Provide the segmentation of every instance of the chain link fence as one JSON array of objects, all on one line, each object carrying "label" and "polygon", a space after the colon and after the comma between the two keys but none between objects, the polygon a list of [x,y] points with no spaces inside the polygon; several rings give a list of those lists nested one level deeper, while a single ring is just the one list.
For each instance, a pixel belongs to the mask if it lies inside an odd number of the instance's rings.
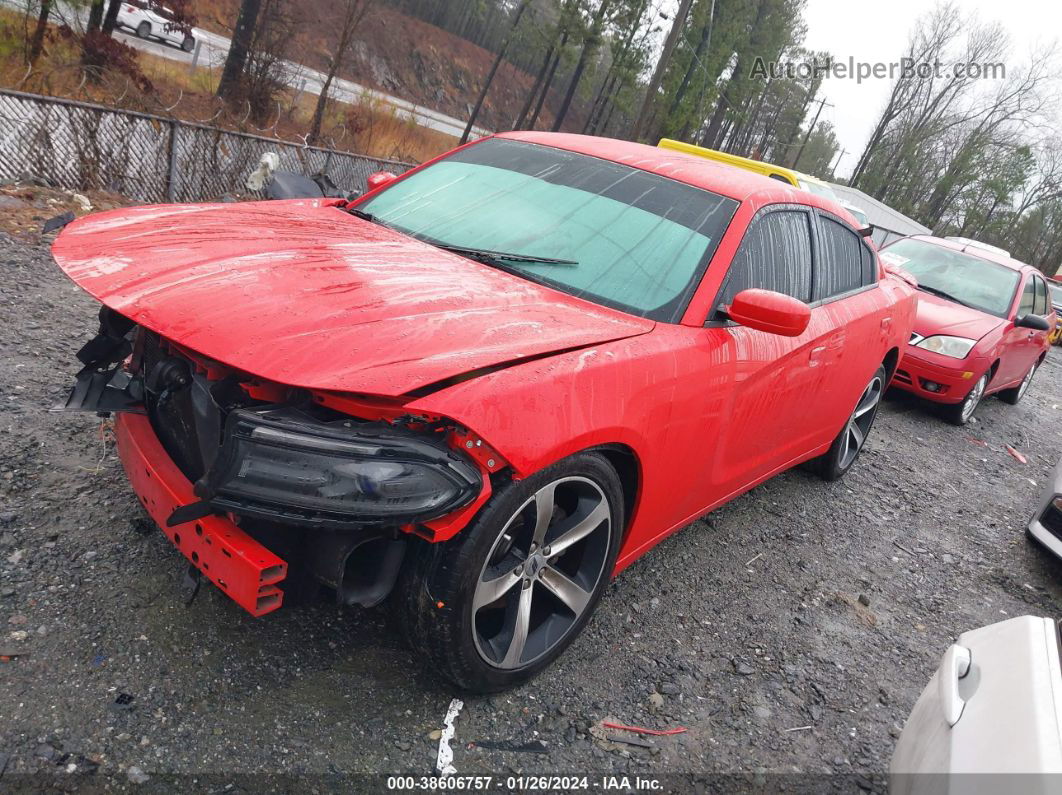
[{"label": "chain link fence", "polygon": [[0,89],[0,180],[37,179],[54,186],[80,190],[99,189],[112,191],[145,202],[208,201],[231,192],[245,192],[244,183],[264,152],[277,152],[281,169],[309,175],[324,173],[342,190],[364,190],[367,175],[382,170],[401,172],[410,168],[410,164],[286,142],[276,139],[71,100]]}]

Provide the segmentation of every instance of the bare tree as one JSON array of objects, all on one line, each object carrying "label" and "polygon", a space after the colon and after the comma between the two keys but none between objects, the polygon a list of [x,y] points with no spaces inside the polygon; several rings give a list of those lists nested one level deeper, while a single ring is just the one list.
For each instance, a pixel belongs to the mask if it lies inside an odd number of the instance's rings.
[{"label": "bare tree", "polygon": [[578,86],[590,57],[595,51],[600,38],[604,17],[608,10],[611,0],[601,0],[583,44],[578,61],[571,78],[560,108],[554,119],[552,131],[558,131],[561,127],[569,109]]},{"label": "bare tree", "polygon": [[342,0],[342,14],[339,20],[339,39],[329,58],[328,70],[317,101],[307,141],[312,144],[316,142],[320,136],[324,116],[332,83],[341,68],[353,41],[354,33],[362,21],[374,0]]},{"label": "bare tree", "polygon": [[684,25],[689,12],[692,0],[680,0],[678,9],[673,20],[671,28],[665,40],[664,46],[646,90],[642,105],[631,133],[632,139],[638,140],[646,130],[655,112],[656,96],[668,67],[673,53],[681,37]]},{"label": "bare tree", "polygon": [[52,6],[52,0],[41,0],[36,24],[30,46],[27,60],[31,65],[35,65],[39,58],[43,50],[43,46],[49,18]]},{"label": "bare tree", "polygon": [[238,99],[242,93],[241,86],[262,3],[262,0],[241,0],[240,8],[223,70],[216,93],[219,98],[232,102]]},{"label": "bare tree", "polygon": [[517,10],[507,36],[497,53],[494,61],[482,87],[460,140],[461,145],[467,142],[488,92],[515,32],[524,13],[530,4],[531,0],[522,0]]}]

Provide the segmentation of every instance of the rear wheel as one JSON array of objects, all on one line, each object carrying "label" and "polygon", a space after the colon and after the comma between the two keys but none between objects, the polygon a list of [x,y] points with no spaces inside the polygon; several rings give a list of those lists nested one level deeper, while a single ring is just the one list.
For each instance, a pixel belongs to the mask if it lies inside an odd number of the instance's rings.
[{"label": "rear wheel", "polygon": [[408,637],[415,649],[433,662],[438,671],[463,689],[492,693],[527,681],[557,658],[581,632],[601,596],[614,566],[623,525],[623,506],[620,479],[611,465],[598,454],[582,452],[531,476],[500,488],[474,521],[451,542],[423,547],[407,569],[397,595]]},{"label": "rear wheel", "polygon": [[826,453],[808,463],[808,468],[827,481],[834,481],[839,479],[851,468],[858,456],[872,427],[885,387],[885,369],[882,365],[875,373],[861,395],[857,404],[845,426],[835,439]]},{"label": "rear wheel", "polygon": [[151,33],[151,25],[148,21],[143,21],[138,24],[135,31],[137,36],[143,39],[147,39]]},{"label": "rear wheel", "polygon": [[1025,395],[1030,385],[1039,366],[1039,361],[1032,365],[1020,384],[1016,387],[1000,391],[998,395],[1001,400],[1011,405],[1017,404]]},{"label": "rear wheel", "polygon": [[944,407],[944,417],[954,425],[963,426],[969,422],[984,396],[990,377],[989,373],[985,373],[977,380],[961,403]]}]

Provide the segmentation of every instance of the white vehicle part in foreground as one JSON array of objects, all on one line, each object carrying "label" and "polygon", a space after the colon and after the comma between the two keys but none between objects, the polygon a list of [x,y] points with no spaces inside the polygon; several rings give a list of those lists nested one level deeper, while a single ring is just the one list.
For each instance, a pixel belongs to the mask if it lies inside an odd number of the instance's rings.
[{"label": "white vehicle part in foreground", "polygon": [[454,721],[464,706],[462,700],[455,698],[451,701],[444,719],[444,724],[439,742],[436,767],[437,774],[441,776],[453,776],[457,771],[452,764],[453,758],[453,753],[450,743],[455,733]]},{"label": "white vehicle part in foreground", "polygon": [[[1058,792],[1059,778],[1042,775],[1010,778],[1007,774],[1062,774],[1062,670],[1059,659],[1059,639],[1054,621],[1025,615],[965,633],[945,654],[942,663],[918,700],[897,743],[890,766],[890,793],[897,795],[924,795],[928,793]],[[971,776],[963,774],[1003,774]]]}]

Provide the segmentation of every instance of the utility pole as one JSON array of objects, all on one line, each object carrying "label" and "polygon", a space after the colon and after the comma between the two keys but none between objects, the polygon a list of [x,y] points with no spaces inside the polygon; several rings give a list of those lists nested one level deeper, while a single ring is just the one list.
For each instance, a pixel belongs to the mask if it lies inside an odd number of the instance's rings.
[{"label": "utility pole", "polygon": [[847,150],[847,149],[843,147],[833,164],[830,173],[831,181],[835,180],[835,172]]},{"label": "utility pole", "polygon": [[[793,164],[793,168],[796,169],[800,160],[807,143],[818,121],[823,108],[828,104],[824,97],[820,100],[818,109],[811,124],[806,132]],[[834,107],[831,103],[829,106]]]}]

